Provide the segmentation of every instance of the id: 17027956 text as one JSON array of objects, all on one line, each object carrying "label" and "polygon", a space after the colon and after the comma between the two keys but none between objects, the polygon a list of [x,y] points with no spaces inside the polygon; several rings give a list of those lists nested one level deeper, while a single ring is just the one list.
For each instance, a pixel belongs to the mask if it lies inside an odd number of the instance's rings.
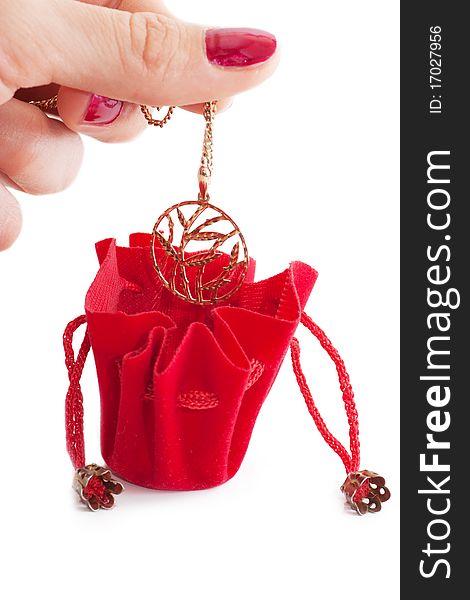
[{"label": "id: 17027956 text", "polygon": [[441,114],[443,105],[442,100],[442,27],[437,25],[429,27],[429,86],[431,90],[431,97],[429,105],[429,110],[430,114]]}]

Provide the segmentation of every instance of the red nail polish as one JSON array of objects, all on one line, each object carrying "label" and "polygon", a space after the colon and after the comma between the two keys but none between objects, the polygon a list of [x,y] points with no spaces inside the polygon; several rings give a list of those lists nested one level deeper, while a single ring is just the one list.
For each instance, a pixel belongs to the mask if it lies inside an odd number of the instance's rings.
[{"label": "red nail polish", "polygon": [[206,52],[209,62],[216,65],[226,67],[244,67],[266,61],[274,54],[277,44],[275,36],[270,33],[261,30],[242,28],[227,28],[225,29],[211,29],[206,32]]},{"label": "red nail polish", "polygon": [[83,120],[85,124],[102,125],[110,124],[116,120],[121,113],[123,106],[123,101],[112,99],[99,95],[92,95]]}]

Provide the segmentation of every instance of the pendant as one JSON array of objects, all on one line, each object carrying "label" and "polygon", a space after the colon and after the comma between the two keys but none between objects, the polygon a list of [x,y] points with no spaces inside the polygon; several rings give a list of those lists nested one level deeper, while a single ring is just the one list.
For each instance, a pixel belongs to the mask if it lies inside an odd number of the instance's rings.
[{"label": "pendant", "polygon": [[228,299],[240,288],[246,275],[248,267],[248,253],[245,240],[236,223],[222,210],[205,201],[200,200],[183,202],[169,207],[158,219],[152,231],[151,254],[155,269],[164,287],[180,298],[190,303],[204,305],[217,303]]}]

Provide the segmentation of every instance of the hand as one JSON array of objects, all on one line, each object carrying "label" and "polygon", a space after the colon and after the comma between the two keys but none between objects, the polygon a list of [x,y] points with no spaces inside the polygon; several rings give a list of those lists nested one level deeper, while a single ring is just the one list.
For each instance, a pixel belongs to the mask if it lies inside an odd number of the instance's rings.
[{"label": "hand", "polygon": [[[273,72],[277,64],[276,41],[271,34],[255,30],[213,29],[182,22],[171,15],[159,0],[90,0],[86,3],[69,0],[0,0],[0,250],[9,247],[17,237],[21,226],[21,213],[17,202],[7,187],[35,194],[58,192],[71,183],[79,168],[82,156],[82,146],[79,134],[86,134],[106,142],[127,141],[144,129],[146,124],[138,105],[163,106],[176,105],[200,112],[202,102],[217,98],[223,108],[231,96],[257,85]],[[28,101],[49,98],[58,92],[57,118],[50,118]]]}]

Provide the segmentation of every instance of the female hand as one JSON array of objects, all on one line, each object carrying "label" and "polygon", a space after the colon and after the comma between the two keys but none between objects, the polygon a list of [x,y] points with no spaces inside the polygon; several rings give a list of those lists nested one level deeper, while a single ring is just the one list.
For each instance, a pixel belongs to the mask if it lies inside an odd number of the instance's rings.
[{"label": "female hand", "polygon": [[[71,0],[0,0],[0,250],[9,247],[17,237],[21,226],[21,213],[17,202],[7,187],[37,195],[62,191],[76,176],[82,157],[82,147],[79,134],[85,134],[106,142],[126,141],[144,129],[145,123],[138,105],[164,106],[175,105],[200,111],[200,104],[211,99],[221,100],[222,108],[226,99],[260,83],[272,73],[277,64],[276,39],[269,33],[247,29],[213,29],[183,22],[173,17],[159,0],[89,0],[85,3]],[[50,118],[28,101],[51,97],[58,92],[57,118]]]}]

